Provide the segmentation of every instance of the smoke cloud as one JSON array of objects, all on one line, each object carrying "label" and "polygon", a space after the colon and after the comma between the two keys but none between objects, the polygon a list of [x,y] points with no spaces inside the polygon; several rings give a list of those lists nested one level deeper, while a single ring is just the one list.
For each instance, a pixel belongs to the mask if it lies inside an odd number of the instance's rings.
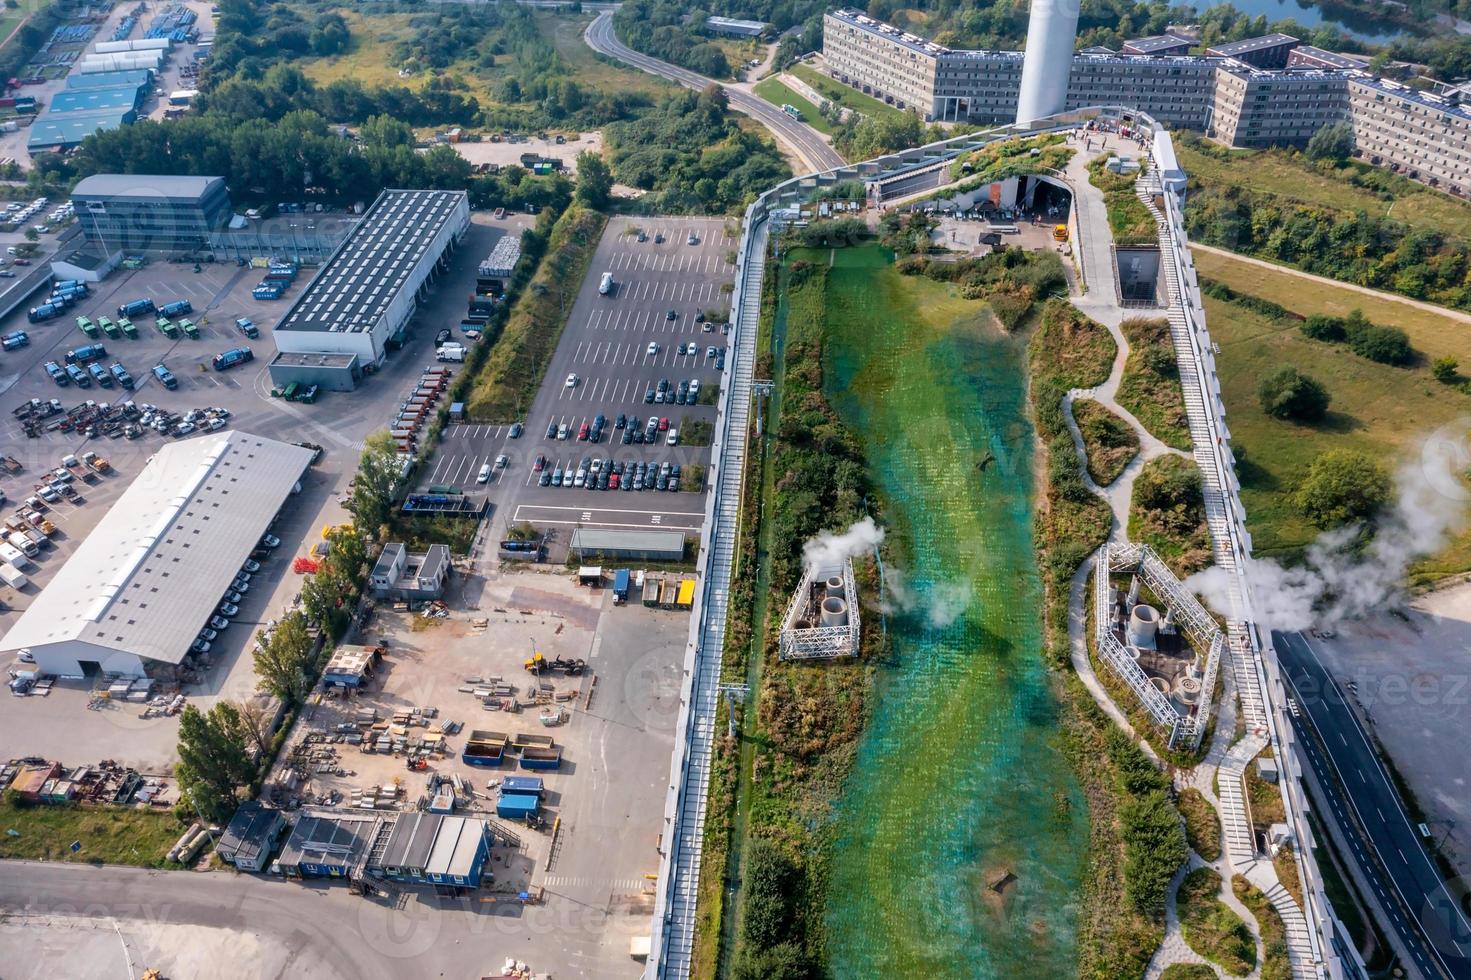
[{"label": "smoke cloud", "polygon": [[[886,567],[884,576],[886,592],[882,607],[887,614],[908,613],[922,614],[929,625],[935,628],[946,628],[962,615],[971,602],[971,589],[964,581],[941,581],[924,588],[913,587],[900,569]],[[870,552],[883,542],[886,532],[868,516],[841,532],[823,531],[805,543],[803,549],[804,568],[811,570],[841,566],[845,560]]]},{"label": "smoke cloud", "polygon": [[873,550],[884,540],[884,530],[876,525],[871,517],[866,517],[852,525],[845,532],[839,533],[824,530],[803,545],[803,560],[805,569],[826,569],[842,565],[845,560]]},{"label": "smoke cloud", "polygon": [[[1461,479],[1471,458],[1464,435],[1469,422],[1456,433],[1444,428],[1429,436],[1418,459],[1403,465],[1396,474],[1396,500],[1380,518],[1372,538],[1362,544],[1357,525],[1325,532],[1307,550],[1304,563],[1289,568],[1269,559],[1253,560],[1250,572],[1256,616],[1269,628],[1295,630],[1323,626],[1375,612],[1402,595],[1407,570],[1415,560],[1439,551],[1465,525],[1470,497]],[[1187,585],[1205,597],[1218,611],[1230,611],[1229,575],[1215,566],[1190,578]]]}]

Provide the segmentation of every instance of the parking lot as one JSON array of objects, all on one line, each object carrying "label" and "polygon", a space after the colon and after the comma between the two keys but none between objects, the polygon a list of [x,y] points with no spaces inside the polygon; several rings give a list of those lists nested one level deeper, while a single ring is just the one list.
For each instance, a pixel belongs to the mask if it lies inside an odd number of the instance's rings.
[{"label": "parking lot", "polygon": [[[727,337],[722,328],[735,268],[727,259],[737,243],[719,219],[668,218],[610,222],[585,278],[520,438],[511,438],[509,425],[467,424],[450,426],[434,462],[421,473],[421,485],[472,486],[488,464],[491,472],[486,489],[502,526],[528,521],[541,528],[584,526],[699,530],[704,487]],[[615,280],[607,295],[598,288],[606,272]],[[600,440],[592,440],[599,415],[604,421]],[[639,463],[646,468],[642,482],[635,475]],[[672,479],[674,465],[680,466],[678,483]],[[504,453],[505,467],[494,465]]]},{"label": "parking lot", "polygon": [[[135,271],[117,270],[63,317],[30,325],[21,309],[0,322],[0,334],[23,328],[31,338],[30,346],[0,353],[0,451],[19,459],[23,469],[13,475],[0,468],[0,490],[10,499],[0,510],[7,517],[63,455],[95,451],[109,459],[116,473],[80,489],[85,503],[59,501],[45,514],[59,528],[51,547],[41,551],[22,591],[0,584],[0,636],[9,628],[168,437],[148,429],[139,439],[86,438],[78,432],[45,431],[39,438],[27,438],[12,410],[31,398],[58,398],[68,410],[86,401],[151,403],[178,413],[216,405],[230,411],[229,427],[288,441],[303,440],[324,446],[324,455],[274,531],[282,540],[279,556],[264,566],[238,619],[212,652],[214,665],[202,684],[187,686],[184,693],[203,708],[219,697],[247,697],[256,687],[248,644],[258,624],[279,616],[300,589],[300,579],[288,569],[292,558],[316,544],[318,528],[344,519],[340,498],[355,469],[365,435],[383,427],[425,364],[434,363],[433,332],[463,308],[463,282],[474,280],[475,267],[502,232],[518,230],[531,219],[519,214],[498,222],[478,212],[465,242],[422,307],[407,345],[352,394],[325,393],[315,404],[293,404],[271,396],[266,366],[275,348],[270,334],[277,317],[305,284],[309,270],[277,302],[257,301],[249,294],[261,272],[230,264],[180,265],[160,260]],[[0,736],[15,755],[34,754],[81,763],[107,757],[156,773],[172,769],[177,717],[141,719],[137,704],[87,711],[90,685],[61,681],[45,698],[6,699],[12,708],[0,716]],[[138,340],[89,339],[76,327],[75,314],[116,317],[117,305],[144,296],[161,304],[188,298],[201,338],[169,340],[154,328],[154,317],[137,317]],[[63,362],[66,351],[96,342],[107,347],[106,364],[118,359],[135,380],[135,389],[57,387],[42,368],[47,361]],[[209,366],[214,354],[238,345],[254,350],[254,361],[222,373]],[[177,391],[163,388],[149,368],[163,362],[179,380]],[[248,316],[262,331],[258,340],[247,339],[232,326],[238,316]]]}]

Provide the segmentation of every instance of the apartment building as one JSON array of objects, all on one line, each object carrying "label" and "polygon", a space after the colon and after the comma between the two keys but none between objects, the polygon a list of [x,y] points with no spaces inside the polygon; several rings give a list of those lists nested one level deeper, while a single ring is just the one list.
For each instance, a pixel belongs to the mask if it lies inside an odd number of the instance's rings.
[{"label": "apartment building", "polygon": [[[824,57],[834,78],[893,105],[918,111],[928,121],[1011,122],[1015,117],[1024,54],[1014,51],[952,50],[847,9],[825,15]],[[1073,57],[1067,100],[1068,108],[1105,104],[1126,104],[1149,113],[1166,124],[1204,129],[1210,107],[1210,92],[1214,82],[1213,63],[1197,58],[1080,53]]]},{"label": "apartment building", "polygon": [[1324,125],[1344,119],[1347,114],[1347,72],[1315,69],[1287,72],[1261,70],[1236,62],[1225,62],[1216,67],[1211,125],[1203,127],[1208,135],[1220,142],[1233,147],[1264,147],[1278,145],[1303,145]]},{"label": "apartment building", "polygon": [[[1279,34],[1213,46],[1204,57],[1157,53],[1170,49],[1166,39],[1143,39],[1129,44],[1154,52],[1141,55],[1088,51],[1072,57],[1066,105],[1070,109],[1098,105],[1124,105],[1146,112],[1165,125],[1201,131],[1222,144],[1238,147],[1302,146],[1326,123],[1351,122],[1357,156],[1459,195],[1471,195],[1471,112],[1461,102],[1471,100],[1453,90],[1441,96],[1370,76],[1356,59],[1301,44],[1291,36]],[[824,59],[835,78],[890,104],[918,112],[925,120],[1008,123],[1015,118],[1023,65],[1022,52],[949,49],[850,9],[825,14]]]},{"label": "apartment building", "polygon": [[867,94],[900,108],[917,110],[927,119],[936,118],[936,84],[939,59],[948,49],[853,11],[841,11],[824,15],[824,54],[830,70],[837,79]]},{"label": "apartment building", "polygon": [[1383,166],[1461,196],[1471,194],[1471,113],[1465,106],[1428,92],[1419,92],[1392,81],[1374,79],[1366,74],[1355,74],[1347,79],[1349,117],[1354,131],[1355,153],[1368,163]]}]

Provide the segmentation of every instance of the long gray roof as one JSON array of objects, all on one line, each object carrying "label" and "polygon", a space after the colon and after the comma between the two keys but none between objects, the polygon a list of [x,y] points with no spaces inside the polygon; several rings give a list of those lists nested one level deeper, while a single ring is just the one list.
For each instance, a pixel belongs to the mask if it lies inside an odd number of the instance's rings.
[{"label": "long gray roof", "polygon": [[76,185],[72,192],[73,197],[95,197],[99,196],[186,199],[203,197],[215,182],[223,185],[224,177],[175,175],[133,174],[97,174],[85,178]]},{"label": "long gray roof", "polygon": [[179,663],[310,461],[313,451],[236,430],[164,445],[0,642],[0,650],[11,651],[60,643],[81,643],[97,649],[100,656],[80,658],[105,661],[107,652],[131,653],[150,660]]}]

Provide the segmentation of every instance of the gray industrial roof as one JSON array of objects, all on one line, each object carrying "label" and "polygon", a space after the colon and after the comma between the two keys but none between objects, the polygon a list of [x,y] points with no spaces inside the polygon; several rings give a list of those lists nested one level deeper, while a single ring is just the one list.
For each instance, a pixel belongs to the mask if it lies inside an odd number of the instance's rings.
[{"label": "gray industrial roof", "polygon": [[119,71],[69,75],[66,80],[65,90],[77,90],[97,88],[109,88],[130,85],[134,86],[147,85],[152,81],[153,72],[148,69],[128,69]]},{"label": "gray industrial roof", "polygon": [[362,332],[370,330],[407,281],[446,222],[450,220],[465,195],[463,191],[385,190],[313,279],[278,324],[275,330]]},{"label": "gray industrial roof", "polygon": [[0,641],[0,650],[14,650],[73,642],[178,664],[311,460],[313,451],[235,430],[164,445]]},{"label": "gray industrial roof", "polygon": [[284,867],[295,867],[303,863],[354,866],[363,858],[386,817],[376,813],[350,810],[344,811],[304,808],[278,859]]},{"label": "gray industrial roof", "polygon": [[1210,46],[1209,52],[1224,57],[1235,57],[1249,52],[1277,47],[1288,44],[1295,44],[1300,39],[1281,33],[1274,33],[1268,35]]},{"label": "gray industrial roof", "polygon": [[155,200],[160,198],[181,199],[200,199],[217,183],[223,185],[224,177],[176,175],[129,174],[97,174],[85,178],[76,185],[72,192],[72,197],[137,197]]},{"label": "gray industrial roof", "polygon": [[135,112],[130,107],[96,112],[76,112],[46,113],[37,118],[28,131],[27,144],[28,150],[35,151],[55,146],[64,148],[80,144],[88,136],[97,131],[116,128],[135,120]]},{"label": "gray industrial roof", "polygon": [[577,528],[573,532],[570,548],[576,551],[597,552],[628,551],[668,552],[683,553],[685,539],[684,532],[675,530],[632,530]]},{"label": "gray industrial roof", "polygon": [[468,877],[472,871],[475,857],[485,833],[484,823],[476,818],[419,812],[402,814],[398,818],[386,846],[373,862],[375,867],[401,869],[428,874]]}]

